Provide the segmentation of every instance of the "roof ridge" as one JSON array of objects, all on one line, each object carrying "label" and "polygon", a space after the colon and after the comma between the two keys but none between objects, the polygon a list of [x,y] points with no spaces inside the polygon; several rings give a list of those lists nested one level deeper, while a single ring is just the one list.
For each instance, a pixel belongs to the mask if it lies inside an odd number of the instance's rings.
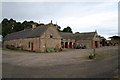
[{"label": "roof ridge", "polygon": [[83,32],[79,34],[86,33],[97,33],[95,32]]}]

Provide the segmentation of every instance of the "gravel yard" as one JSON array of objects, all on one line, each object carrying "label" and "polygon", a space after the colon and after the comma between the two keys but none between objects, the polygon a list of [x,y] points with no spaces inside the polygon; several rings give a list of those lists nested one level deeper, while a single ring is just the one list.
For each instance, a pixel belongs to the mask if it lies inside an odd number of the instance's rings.
[{"label": "gravel yard", "polygon": [[[89,61],[89,59],[84,58],[87,57],[88,57],[89,53],[90,52],[94,50],[91,49],[66,49],[61,52],[47,53],[37,53],[33,52],[19,51],[7,50],[3,50],[2,52],[3,56],[2,54],[3,63],[8,63],[14,65],[24,66],[31,67],[47,66],[50,66],[64,64],[70,64],[74,63],[75,64],[85,61]],[[111,55],[115,54],[117,55],[117,53],[116,53],[118,48],[117,46],[115,47],[105,47],[96,49],[96,54],[100,54],[100,56],[102,55],[106,56],[107,55]],[[111,52],[112,50],[112,54]]]},{"label": "gravel yard", "polygon": [[15,65],[24,66],[32,67],[34,66],[36,67],[39,66],[37,67],[42,66],[47,66],[61,64],[67,64],[81,62],[83,58],[81,58],[88,55],[87,51],[88,53],[88,50],[70,50],[72,49],[68,50],[68,49],[66,50],[61,52],[51,53],[42,53],[26,52],[21,52],[9,50],[1,52],[3,53],[3,63],[7,63]]},{"label": "gravel yard", "polygon": [[112,78],[115,76],[119,76],[117,75],[118,67],[118,56],[117,58],[118,51],[118,47],[116,46],[112,47],[105,47],[96,49],[96,59],[90,60],[88,57],[90,51],[91,53],[92,49],[66,49],[61,52],[49,53],[39,53],[22,51],[4,50],[2,52],[2,77],[5,78]]}]

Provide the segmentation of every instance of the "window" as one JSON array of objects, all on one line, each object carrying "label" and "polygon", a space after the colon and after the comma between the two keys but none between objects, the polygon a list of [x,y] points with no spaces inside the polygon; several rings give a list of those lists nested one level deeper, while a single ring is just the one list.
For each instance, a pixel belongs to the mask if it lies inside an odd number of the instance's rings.
[{"label": "window", "polygon": [[30,43],[29,41],[29,46],[28,46],[30,49]]},{"label": "window", "polygon": [[50,38],[53,38],[53,34],[50,34]]}]

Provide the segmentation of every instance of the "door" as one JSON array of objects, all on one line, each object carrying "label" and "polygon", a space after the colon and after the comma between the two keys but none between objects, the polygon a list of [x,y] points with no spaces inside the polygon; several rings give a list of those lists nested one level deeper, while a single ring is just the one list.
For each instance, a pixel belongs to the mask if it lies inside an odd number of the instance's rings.
[{"label": "door", "polygon": [[95,47],[98,48],[98,41],[95,41]]},{"label": "door", "polygon": [[31,51],[33,51],[34,45],[32,41],[31,46]]}]

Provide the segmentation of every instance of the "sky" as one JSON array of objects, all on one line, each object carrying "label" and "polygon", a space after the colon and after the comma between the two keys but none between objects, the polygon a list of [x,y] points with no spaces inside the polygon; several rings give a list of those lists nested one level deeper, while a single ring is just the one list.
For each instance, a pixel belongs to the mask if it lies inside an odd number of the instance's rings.
[{"label": "sky", "polygon": [[76,0],[74,1],[66,1],[56,2],[54,1],[52,2],[44,0],[46,1],[37,2],[36,0],[32,0],[28,2],[20,1],[16,2],[13,0],[13,2],[9,0],[3,0],[2,5],[2,19],[6,18],[10,19],[11,18],[16,19],[14,20],[22,22],[26,20],[28,21],[32,21],[31,20],[39,23],[39,22],[47,24],[48,22],[49,24],[52,19],[53,23],[57,23],[61,28],[62,29],[68,26],[69,26],[72,28],[73,32],[91,32],[97,30],[98,34],[105,37],[106,38],[110,37],[114,35],[118,35],[118,3],[119,2],[110,0],[109,2],[104,0],[104,1],[83,1],[80,2]]}]

